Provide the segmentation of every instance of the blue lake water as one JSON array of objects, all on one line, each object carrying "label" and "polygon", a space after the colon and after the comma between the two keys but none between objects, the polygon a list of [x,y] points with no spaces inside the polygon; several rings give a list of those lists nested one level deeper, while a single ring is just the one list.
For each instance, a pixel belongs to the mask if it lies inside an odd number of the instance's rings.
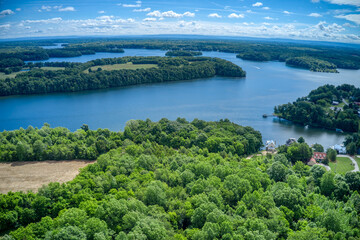
[{"label": "blue lake water", "polygon": [[[336,85],[347,83],[360,87],[360,70],[339,70],[340,74],[328,73],[316,73],[301,69],[288,67],[282,62],[259,62],[245,61],[236,58],[235,54],[215,52],[204,52],[204,56],[217,57],[231,61],[240,66],[248,73],[246,78],[215,77],[207,79],[168,83],[141,85],[112,89],[82,92],[26,96],[14,96],[0,98],[0,130],[11,130],[29,126],[41,127],[45,121],[53,127],[62,126],[74,130],[80,128],[83,123],[88,124],[91,129],[106,128],[116,131],[122,130],[129,119],[149,119],[156,121],[164,117],[173,120],[179,117],[184,117],[189,120],[196,118],[207,120],[218,120],[222,118],[227,118],[234,122],[242,125],[251,126],[262,133],[264,141],[271,139],[275,140],[278,144],[282,144],[289,138],[303,136],[308,143],[319,143],[327,147],[343,141],[345,135],[331,131],[315,128],[304,128],[303,126],[282,122],[274,118],[261,118],[264,113],[271,114],[275,105],[293,101],[300,97],[307,95],[311,90],[325,84],[332,84]],[[133,49],[125,49],[125,53],[100,53],[71,58],[54,58],[46,61],[63,61],[84,62],[99,58],[129,56],[164,56],[165,51],[157,50]]]}]

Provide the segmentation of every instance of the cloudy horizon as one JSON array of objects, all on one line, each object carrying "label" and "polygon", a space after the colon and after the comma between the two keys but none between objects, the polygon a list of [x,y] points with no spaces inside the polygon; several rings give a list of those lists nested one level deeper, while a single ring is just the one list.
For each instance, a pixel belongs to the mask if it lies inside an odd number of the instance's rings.
[{"label": "cloudy horizon", "polygon": [[360,43],[360,0],[318,0],[284,1],[229,0],[224,2],[216,1],[191,1],[185,0],[181,2],[163,1],[120,1],[104,0],[100,4],[94,0],[88,1],[61,1],[61,4],[51,1],[34,2],[30,1],[10,1],[6,0],[1,2],[0,17],[0,38],[45,37],[86,36],[115,36],[138,35],[179,34],[207,35],[212,36],[227,36],[273,38]]}]

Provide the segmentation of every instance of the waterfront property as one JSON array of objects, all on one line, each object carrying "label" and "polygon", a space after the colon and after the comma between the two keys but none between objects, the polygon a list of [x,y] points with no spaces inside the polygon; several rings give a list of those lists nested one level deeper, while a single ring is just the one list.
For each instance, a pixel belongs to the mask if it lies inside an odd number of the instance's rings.
[{"label": "waterfront property", "polygon": [[286,145],[289,146],[292,144],[297,142],[295,138],[290,138],[286,141]]},{"label": "waterfront property", "polygon": [[266,151],[268,151],[275,152],[276,148],[276,142],[273,140],[270,140],[266,141]]},{"label": "waterfront property", "polygon": [[344,144],[337,144],[333,146],[330,148],[336,150],[338,154],[346,154],[346,146],[345,148]]},{"label": "waterfront property", "polygon": [[325,160],[326,158],[326,153],[320,152],[314,152],[313,155],[313,157],[311,158],[315,159],[316,162],[321,162]]}]

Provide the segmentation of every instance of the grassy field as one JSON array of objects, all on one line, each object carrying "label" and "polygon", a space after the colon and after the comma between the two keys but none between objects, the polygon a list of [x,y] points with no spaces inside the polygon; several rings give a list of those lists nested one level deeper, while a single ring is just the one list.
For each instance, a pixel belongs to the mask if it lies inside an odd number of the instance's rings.
[{"label": "grassy field", "polygon": [[66,68],[64,67],[41,67],[41,69],[46,70],[50,70],[54,71],[59,70],[63,70]]},{"label": "grassy field", "polygon": [[346,157],[337,157],[336,160],[336,162],[329,162],[329,166],[331,167],[331,170],[337,173],[345,173],[354,169],[354,167],[350,159]]},{"label": "grassy field", "polygon": [[[91,70],[96,72],[99,67],[103,70],[111,71],[112,70],[117,70],[128,69],[132,70],[141,69],[156,68],[158,67],[157,64],[134,64],[131,62],[124,64],[102,65],[100,66],[95,66],[91,67]],[[88,72],[88,69],[87,69],[83,72]]]},{"label": "grassy field", "polygon": [[[15,78],[16,75],[22,73],[26,72],[24,71],[20,71],[18,72],[14,72],[10,74],[6,75],[5,73],[1,72],[0,73],[0,80],[2,79],[11,78]],[[46,70],[50,70],[54,71],[59,70],[63,70],[66,68],[62,67],[41,67],[41,69]]]},{"label": "grassy field", "polygon": [[0,79],[3,80],[1,79],[11,78],[15,78],[16,75],[20,73],[22,72],[14,72],[10,74],[6,74],[8,75],[4,74],[6,73],[0,72]]},{"label": "grassy field", "polygon": [[0,193],[6,193],[10,191],[27,191],[31,190],[35,192],[43,185],[52,182],[58,182],[63,183],[71,180],[79,173],[79,169],[84,167],[91,163],[95,161],[67,160],[69,161],[42,161],[20,162],[4,163],[0,163]]}]

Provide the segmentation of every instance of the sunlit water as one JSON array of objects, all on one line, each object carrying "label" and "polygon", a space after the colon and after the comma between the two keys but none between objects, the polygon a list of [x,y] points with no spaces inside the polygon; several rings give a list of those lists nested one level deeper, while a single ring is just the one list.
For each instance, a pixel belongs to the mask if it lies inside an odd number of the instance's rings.
[{"label": "sunlit water", "polygon": [[[218,120],[222,118],[227,118],[236,123],[253,127],[261,132],[264,140],[273,139],[279,144],[283,144],[290,137],[296,138],[303,136],[308,143],[320,143],[326,147],[342,142],[345,135],[317,128],[309,128],[272,118],[261,118],[264,113],[271,114],[275,105],[293,101],[308,94],[308,92],[324,84],[332,84],[336,85],[348,83],[359,87],[360,71],[356,70],[339,70],[340,74],[328,73],[316,73],[301,69],[288,67],[282,62],[259,62],[245,61],[236,58],[235,54],[215,52],[204,52],[205,56],[217,57],[229,60],[241,66],[247,73],[247,78],[214,77],[207,79],[189,81],[132,86],[112,89],[71,93],[59,93],[43,95],[0,97],[0,130],[11,130],[29,126],[41,127],[45,121],[53,127],[62,126],[73,130],[77,129],[84,123],[88,124],[92,129],[105,128],[116,131],[121,130],[129,119],[149,119],[156,121],[164,117],[173,120],[179,117],[184,117],[189,120],[196,118],[207,120]],[[125,49],[125,53],[100,53],[71,58],[54,58],[46,61],[65,61],[84,62],[99,58],[129,56],[164,56],[165,52],[160,50]]]}]

